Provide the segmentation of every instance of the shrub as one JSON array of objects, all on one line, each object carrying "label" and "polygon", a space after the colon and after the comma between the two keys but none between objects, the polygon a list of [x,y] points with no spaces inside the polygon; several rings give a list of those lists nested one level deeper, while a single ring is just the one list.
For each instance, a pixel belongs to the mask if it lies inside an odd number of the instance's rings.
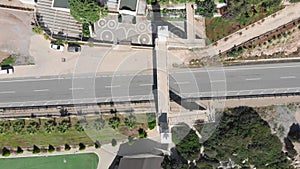
[{"label": "shrub", "polygon": [[129,116],[125,118],[125,122],[124,122],[127,127],[132,128],[136,125],[136,117],[132,114],[129,115]]},{"label": "shrub", "polygon": [[147,113],[146,116],[147,114],[148,127],[150,130],[154,129],[156,126],[156,117],[155,113]]},{"label": "shrub", "polygon": [[120,121],[121,121],[119,117],[115,116],[109,119],[109,124],[113,129],[117,129],[119,127]]},{"label": "shrub", "polygon": [[25,125],[25,121],[23,120],[16,120],[13,124],[13,131],[16,133],[21,133],[23,130]]},{"label": "shrub", "polygon": [[37,154],[40,153],[41,150],[40,149],[38,146],[34,145],[33,148],[33,154]]},{"label": "shrub", "polygon": [[6,156],[4,157],[10,156],[10,150],[5,147],[2,149],[2,156]]},{"label": "shrub", "polygon": [[117,140],[116,139],[112,139],[111,143],[113,147],[117,145]]},{"label": "shrub", "polygon": [[46,123],[45,121],[44,128],[47,133],[51,133],[51,132],[55,131],[57,124],[55,120],[48,120]]},{"label": "shrub", "polygon": [[31,134],[35,134],[39,129],[40,128],[40,124],[38,122],[34,121],[32,122],[31,122],[27,125],[26,129],[27,133]]},{"label": "shrub", "polygon": [[0,134],[5,134],[9,132],[11,124],[10,125],[10,121],[1,121],[0,124]]},{"label": "shrub", "polygon": [[76,122],[75,127],[76,131],[81,132],[85,131],[84,130],[83,125],[82,127],[82,123],[81,125],[79,121],[77,121],[77,124]]},{"label": "shrub", "polygon": [[50,152],[51,153],[55,151],[55,147],[50,144],[49,143],[48,152]]},{"label": "shrub", "polygon": [[24,152],[22,148],[19,146],[17,148],[17,154],[22,154]]},{"label": "shrub", "polygon": [[86,149],[86,147],[83,143],[79,143],[79,150],[81,151]]},{"label": "shrub", "polygon": [[32,31],[37,34],[42,34],[43,30],[40,26],[36,25],[32,28]]},{"label": "shrub", "polygon": [[66,144],[65,145],[65,151],[67,151],[71,150],[71,149],[70,145]]},{"label": "shrub", "polygon": [[45,40],[50,40],[50,36],[48,34],[44,33],[43,35]]},{"label": "shrub", "polygon": [[104,119],[103,118],[99,118],[94,121],[93,122],[93,128],[97,130],[100,130],[104,128],[105,124],[106,124]]},{"label": "shrub", "polygon": [[62,121],[61,121],[57,127],[57,131],[61,132],[59,133],[64,133],[68,131],[71,127],[71,122],[68,120],[64,120]]},{"label": "shrub", "polygon": [[145,130],[142,128],[141,127],[138,131],[139,135],[139,138],[147,138],[147,134]]}]

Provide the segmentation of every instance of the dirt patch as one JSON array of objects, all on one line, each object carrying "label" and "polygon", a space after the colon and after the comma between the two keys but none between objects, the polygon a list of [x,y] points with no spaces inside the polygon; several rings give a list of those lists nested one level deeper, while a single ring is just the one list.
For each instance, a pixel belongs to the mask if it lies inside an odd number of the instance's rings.
[{"label": "dirt patch", "polygon": [[0,51],[0,63],[5,59],[8,57],[9,57],[10,54],[5,52]]},{"label": "dirt patch", "polygon": [[14,55],[16,62],[17,65],[22,65],[26,64],[31,63],[33,62],[33,58],[30,56],[29,51],[30,40],[33,35],[31,24],[33,20],[33,13],[29,12],[15,11],[4,9],[0,11],[0,51],[3,53],[7,53],[10,55]]}]

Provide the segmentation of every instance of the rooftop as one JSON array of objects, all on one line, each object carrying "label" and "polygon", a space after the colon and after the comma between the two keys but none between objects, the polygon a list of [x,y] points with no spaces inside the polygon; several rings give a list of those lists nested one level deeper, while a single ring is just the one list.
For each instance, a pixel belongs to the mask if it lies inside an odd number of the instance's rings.
[{"label": "rooftop", "polygon": [[57,8],[62,8],[69,9],[70,8],[69,5],[69,1],[67,0],[53,0],[53,4],[52,7]]},{"label": "rooftop", "polygon": [[120,0],[119,10],[128,10],[134,12],[136,11],[138,0]]}]

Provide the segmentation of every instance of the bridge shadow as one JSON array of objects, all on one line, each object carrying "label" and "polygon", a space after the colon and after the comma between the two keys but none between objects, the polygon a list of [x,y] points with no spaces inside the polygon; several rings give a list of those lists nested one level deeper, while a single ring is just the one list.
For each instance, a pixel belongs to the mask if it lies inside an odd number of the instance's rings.
[{"label": "bridge shadow", "polygon": [[177,103],[179,105],[186,109],[191,111],[196,110],[205,110],[207,109],[203,107],[197,103],[191,100],[181,99],[183,98],[174,92],[170,90],[169,93],[170,93],[170,97],[171,101],[173,101]]}]

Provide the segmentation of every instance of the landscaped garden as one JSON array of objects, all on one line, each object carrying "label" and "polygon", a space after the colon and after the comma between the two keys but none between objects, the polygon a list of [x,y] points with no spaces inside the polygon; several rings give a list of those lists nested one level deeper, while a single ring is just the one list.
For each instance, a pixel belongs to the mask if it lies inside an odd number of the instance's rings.
[{"label": "landscaped garden", "polygon": [[212,18],[206,18],[206,30],[207,38],[212,41],[216,41],[226,36],[235,32],[240,29],[257,21],[265,17],[270,15],[279,10],[282,9],[281,0],[258,0],[246,1],[232,0],[224,10],[222,17]]},{"label": "landscaped garden", "polygon": [[18,158],[0,159],[0,168],[3,169],[17,169],[21,168],[26,169],[54,169],[52,168],[59,169],[97,169],[97,167],[99,160],[98,156],[95,154],[90,153],[88,154],[64,155],[51,156],[43,157],[34,157]]},{"label": "landscaped garden", "polygon": [[87,146],[94,146],[100,148],[101,144],[105,144],[115,142],[127,140],[129,136],[131,139],[138,138],[143,138],[147,137],[146,131],[148,128],[153,129],[156,125],[155,113],[139,114],[123,114],[121,115],[114,112],[107,114],[88,116],[69,117],[69,113],[63,108],[60,112],[62,117],[50,118],[37,118],[35,117],[31,119],[1,120],[0,123],[0,146],[2,148],[2,155],[9,156],[11,152],[16,152],[18,147],[31,151],[35,154],[35,148],[37,153],[41,151],[60,150],[65,144],[65,150],[67,150],[66,145],[73,148],[78,147],[82,150]]}]

